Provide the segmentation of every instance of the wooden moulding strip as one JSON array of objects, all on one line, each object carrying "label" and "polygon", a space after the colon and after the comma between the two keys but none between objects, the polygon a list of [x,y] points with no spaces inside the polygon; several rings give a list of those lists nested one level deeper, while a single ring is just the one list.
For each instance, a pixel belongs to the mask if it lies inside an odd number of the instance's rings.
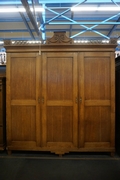
[{"label": "wooden moulding strip", "polygon": [[110,100],[85,100],[85,106],[110,106],[111,104]]},{"label": "wooden moulding strip", "polygon": [[11,105],[28,105],[35,106],[36,104],[36,100],[12,100],[11,103]]},{"label": "wooden moulding strip", "polygon": [[47,101],[47,106],[73,106],[73,102],[71,101]]},{"label": "wooden moulding strip", "polygon": [[105,147],[109,148],[110,147],[110,143],[108,142],[86,142],[85,144],[85,148],[107,148]]}]

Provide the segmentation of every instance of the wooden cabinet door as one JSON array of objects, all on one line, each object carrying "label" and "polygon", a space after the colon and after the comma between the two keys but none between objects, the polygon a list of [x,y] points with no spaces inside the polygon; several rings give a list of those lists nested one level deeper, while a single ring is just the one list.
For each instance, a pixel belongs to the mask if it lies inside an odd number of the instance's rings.
[{"label": "wooden cabinet door", "polygon": [[3,145],[3,98],[2,85],[2,78],[0,78],[0,150]]},{"label": "wooden cabinet door", "polygon": [[40,145],[40,138],[38,134],[40,126],[39,127],[40,121],[40,105],[38,101],[38,99],[40,95],[40,56],[37,55],[37,53],[8,53],[7,56],[8,56],[7,69],[7,143],[8,149],[32,149],[35,147]]},{"label": "wooden cabinet door", "polygon": [[6,123],[6,93],[5,95],[6,89],[6,79],[3,77],[1,77],[0,80],[0,150],[4,150],[6,141],[6,133],[5,131],[6,127],[5,129]]},{"label": "wooden cabinet door", "polygon": [[99,151],[104,149],[106,151],[111,148],[111,150],[114,149],[114,142],[115,112],[115,108],[114,104],[115,100],[114,95],[115,74],[114,59],[114,53],[106,52],[86,52],[84,53],[80,53],[79,56],[79,100],[80,98],[79,107],[79,116],[80,120],[79,133],[79,147],[89,149],[87,150],[93,149],[94,151],[94,149]]},{"label": "wooden cabinet door", "polygon": [[77,98],[78,94],[77,89],[77,53],[53,52],[55,53],[43,53],[42,56],[42,145],[43,147],[47,147],[52,151],[60,154],[63,150],[65,152],[70,150],[70,149],[78,146],[78,109]]}]

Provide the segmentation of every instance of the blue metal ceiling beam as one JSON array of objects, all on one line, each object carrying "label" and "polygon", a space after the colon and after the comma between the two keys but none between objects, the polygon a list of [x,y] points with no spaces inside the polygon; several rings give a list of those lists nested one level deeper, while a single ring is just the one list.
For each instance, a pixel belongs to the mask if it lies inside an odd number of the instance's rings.
[{"label": "blue metal ceiling beam", "polygon": [[[110,0],[87,0],[88,3],[110,3]],[[72,2],[77,3],[78,3],[78,0],[57,0],[57,3],[74,3]],[[39,0],[40,3],[56,3],[56,1],[54,0]],[[119,3],[120,1],[118,0],[115,1]]]},{"label": "blue metal ceiling beam", "polygon": [[[5,32],[7,33],[18,32],[28,32],[28,29],[3,29],[1,30],[0,28],[0,32],[2,33],[6,33]],[[105,29],[100,29],[102,28],[98,29],[93,29],[96,31],[104,31],[109,32],[109,28]],[[46,32],[54,31],[58,31],[58,28],[54,28],[50,29],[46,29]],[[68,28],[63,28],[63,31],[69,31],[70,30],[69,26]],[[78,31],[78,29],[73,27],[72,30],[72,32]],[[117,31],[115,32],[120,32],[120,28],[115,30]],[[79,30],[83,31],[85,29],[82,28]],[[35,32],[35,30],[33,29],[30,30],[33,32]]]},{"label": "blue metal ceiling beam", "polygon": [[[45,22],[45,23],[41,25],[40,29],[41,29],[42,32],[46,24],[50,24],[48,23],[50,22],[61,16],[66,19],[72,21],[73,21],[73,20],[63,15],[65,13],[71,10],[70,9],[70,8],[65,11],[61,13],[59,13],[45,6],[43,7],[48,10],[49,10],[49,11],[54,13],[58,15],[56,16],[48,21],[49,22]],[[80,3],[78,4],[83,3],[87,0],[82,1],[84,2],[78,2]],[[75,5],[76,6],[79,4]]]},{"label": "blue metal ceiling beam", "polygon": [[[41,13],[42,12],[39,12],[37,13],[40,21],[40,24],[44,24],[45,22],[45,11]],[[44,41],[46,37],[45,32],[45,27],[42,31],[42,38]],[[39,0],[33,0],[35,1],[35,5],[40,5],[39,2]],[[44,9],[44,4],[42,5],[43,7]]]},{"label": "blue metal ceiling beam", "polygon": [[[56,6],[56,4],[63,4],[64,7],[64,4],[67,4],[71,6],[70,4],[74,4],[78,3],[78,0],[57,0],[57,2],[54,0],[38,0],[39,4],[42,4],[40,5],[45,4],[49,4],[51,7],[51,5]],[[0,0],[0,5],[21,5],[21,0]],[[89,5],[90,4],[101,4],[105,3],[104,4],[106,3],[106,5],[109,4],[111,4],[111,0],[87,0],[87,4]],[[32,4],[31,1],[32,0],[27,0],[29,4]],[[118,0],[116,0],[116,3],[120,3],[120,1]]]},{"label": "blue metal ceiling beam", "polygon": [[[93,30],[91,30],[99,25],[95,25],[91,27],[86,29],[86,31],[83,31],[73,36],[71,36],[71,38],[75,37],[81,34],[86,32],[88,29],[89,31],[89,29],[98,34],[101,35],[106,38],[109,39],[109,36],[106,36],[101,33],[97,31]],[[114,18],[115,17],[117,17],[115,16],[117,15],[113,16],[112,17],[107,19],[101,22],[106,22]],[[117,14],[118,17],[119,14]]]},{"label": "blue metal ceiling beam", "polygon": [[[57,12],[47,7],[45,7],[46,9],[58,15],[53,18],[49,20],[49,21],[42,25],[43,29],[46,23],[47,24],[48,22],[48,24],[52,21],[61,16],[66,19],[70,21],[74,22],[72,17],[73,15],[73,11],[72,14],[71,19],[63,15],[64,14],[72,9],[70,9],[70,8],[61,13],[57,13]],[[87,1],[87,0],[82,1],[84,2],[79,2],[79,3],[75,5],[75,7]],[[70,25],[70,35],[71,37],[72,29],[72,25]]]},{"label": "blue metal ceiling beam", "polygon": [[[42,30],[42,39],[45,40],[46,38],[46,32],[45,25]],[[45,22],[45,17],[46,15],[44,10],[42,13],[43,21],[43,25]],[[44,7],[42,8],[45,8],[45,4],[41,5]]]},{"label": "blue metal ceiling beam", "polygon": [[[86,24],[84,25],[88,24],[86,25],[91,25],[95,24],[95,26],[102,25],[111,25],[115,24],[116,25],[120,25],[120,22],[88,22],[90,21],[84,22],[68,22],[65,21],[61,22],[51,22],[48,24],[53,25],[82,25]],[[88,29],[91,30],[91,29],[92,28]]]},{"label": "blue metal ceiling beam", "polygon": [[[46,9],[51,12],[58,15],[61,14],[45,6],[45,10]],[[73,22],[73,20],[72,19],[67,17],[68,16],[61,15],[62,18],[63,16],[63,18]],[[52,21],[54,20],[50,20],[50,21],[49,23],[49,19],[45,24],[48,24]],[[56,15],[56,17],[57,17],[57,16]],[[53,19],[53,18],[52,17],[52,19]],[[55,17],[55,19],[56,19],[56,18]],[[60,19],[59,18],[59,20],[60,20]],[[44,24],[43,25],[44,27]]]},{"label": "blue metal ceiling beam", "polygon": [[33,15],[31,11],[28,3],[27,0],[21,0],[21,2],[26,10],[28,17],[29,17],[32,24],[35,29],[36,32],[38,36],[40,36],[41,39],[41,35],[36,22]]},{"label": "blue metal ceiling beam", "polygon": [[[96,17],[92,17],[90,16],[88,17],[74,17],[74,20],[70,18],[67,17],[66,19],[72,22],[73,21],[102,21],[106,18],[104,17],[98,17],[100,16]],[[0,15],[0,22],[22,22],[22,19],[17,17],[13,18],[9,17],[9,20],[7,17],[7,19],[3,17],[3,19]],[[65,17],[62,15],[63,16],[59,17],[59,21],[65,20],[61,17]],[[26,17],[26,20],[29,22],[30,21],[29,18]],[[117,21],[118,20],[117,16],[115,19],[114,17],[114,21]],[[50,19],[47,17],[45,17],[46,21],[47,21]],[[42,24],[45,22],[41,23]]]},{"label": "blue metal ceiling beam", "polygon": [[[89,29],[89,30],[94,32],[95,33],[100,35],[105,38],[110,39],[108,37],[101,33],[92,29]],[[73,22],[73,24],[77,23],[77,22],[63,15],[60,15],[63,17],[68,20]],[[57,12],[50,9],[46,7],[48,10],[56,14],[60,14],[58,13]],[[86,29],[88,29],[88,27],[84,25],[81,24],[81,26],[85,28]],[[83,31],[82,32],[82,33],[87,31],[85,30]],[[72,37],[72,36],[71,35],[71,37]]]},{"label": "blue metal ceiling beam", "polygon": [[[68,8],[68,9],[62,12],[63,13],[58,13],[58,15],[52,18],[43,25],[44,26],[46,24],[48,24],[52,21],[63,15],[68,12],[71,11],[71,8]],[[73,6],[75,7],[87,1],[88,0],[83,0],[81,1],[75,5]],[[46,8],[47,8],[47,7],[46,6]],[[66,16],[65,15],[65,17],[66,17]]]},{"label": "blue metal ceiling beam", "polygon": [[119,5],[117,4],[118,3],[113,0],[111,0],[112,2],[113,3],[117,6],[119,7]]},{"label": "blue metal ceiling beam", "polygon": [[[91,30],[99,25],[95,25],[91,27],[84,26],[86,27],[86,30],[74,35],[75,36],[70,37],[73,38],[87,31],[87,30]],[[111,17],[106,19],[107,20],[105,20],[100,23],[104,23],[114,18],[115,17],[119,16],[120,14],[120,13],[117,14]],[[107,39],[110,39],[108,38],[110,37],[106,36]]]},{"label": "blue metal ceiling beam", "polygon": [[[70,5],[70,3],[74,4],[78,2],[78,0],[59,0],[56,2],[53,0],[34,0],[37,1],[41,4],[44,3],[49,3],[49,6],[52,5],[53,2],[55,7],[56,7],[55,4],[62,3],[64,4],[67,3]],[[82,30],[81,34],[87,31],[92,31],[98,34],[99,34],[104,37],[108,38],[110,38],[106,36],[99,32],[98,31],[100,30],[96,29],[98,30],[93,30],[94,27],[90,27],[90,28],[84,25],[80,24],[80,26],[81,26],[87,30]],[[87,0],[86,6],[88,4],[94,3],[97,4],[107,3],[111,4],[111,1],[109,0]],[[74,21],[71,17],[71,19],[65,16],[64,15],[63,17],[64,11],[62,15],[58,13],[56,17],[57,18],[61,16],[62,17],[70,21],[75,24],[76,23],[78,22]],[[45,15],[44,18],[44,22],[41,23],[44,24],[42,31],[42,35],[46,30],[45,29],[45,23],[46,25],[45,19]],[[17,4],[21,4],[21,1],[16,0],[11,2],[14,2],[12,3],[19,5]],[[2,1],[5,5],[6,0],[0,0],[0,4]],[[31,4],[31,0],[28,0],[29,4]],[[116,2],[120,3],[120,0],[116,0]],[[114,26],[116,26],[119,24],[114,24]],[[12,1],[9,1],[11,0],[7,1],[9,3]],[[100,25],[98,24],[94,25],[96,26]],[[72,24],[68,24],[71,26],[72,26]],[[59,20],[60,22],[60,17]],[[54,18],[53,20],[55,20]],[[69,31],[70,33],[70,30]],[[43,35],[42,36],[43,38]]]},{"label": "blue metal ceiling beam", "polygon": [[[114,25],[109,32],[107,36],[110,37],[114,30],[116,29],[117,25]],[[120,16],[117,21],[118,22],[120,23]]]},{"label": "blue metal ceiling beam", "polygon": [[[52,24],[50,22],[54,20],[60,16],[61,16],[70,21],[72,21],[73,24],[77,23],[77,22],[65,16],[62,15],[70,10],[70,8],[65,11],[62,13],[58,13],[55,11],[51,10],[51,9],[46,7],[46,9],[47,9],[52,12],[58,15],[47,22],[48,24]],[[103,34],[99,32],[94,30],[91,28],[92,29],[88,29],[90,30],[104,37],[105,38],[109,39],[109,37],[108,37]],[[87,29],[89,28],[88,27],[82,24],[81,25],[81,26]],[[81,32],[83,33],[87,31],[87,30],[83,31]],[[76,6],[79,4],[75,5]],[[59,22],[58,25],[60,24]],[[84,0],[84,2],[85,2],[85,1]],[[44,25],[43,26],[44,28]],[[75,36],[75,35],[74,34],[74,36]],[[73,37],[73,36],[72,35],[72,37]]]},{"label": "blue metal ceiling beam", "polygon": [[[69,38],[72,34],[72,25],[70,25]],[[73,20],[74,13],[72,11],[71,14],[71,19]]]},{"label": "blue metal ceiling beam", "polygon": [[25,18],[24,14],[21,12],[19,12],[22,18],[24,23],[27,28],[27,29],[30,34],[33,40],[34,39],[35,41],[35,38],[30,28],[28,23]]},{"label": "blue metal ceiling beam", "polygon": [[[19,32],[28,32],[28,29],[13,29],[5,30],[7,29],[4,29],[0,30],[1,33],[7,32],[6,33]],[[35,32],[35,30],[33,29],[30,30],[33,32]]]},{"label": "blue metal ceiling beam", "polygon": [[[100,35],[101,36],[107,39],[111,39],[110,38],[103,34],[95,30],[92,30],[92,32],[93,32]],[[76,34],[70,37],[73,38],[77,36],[86,32],[86,30],[83,30],[81,34],[81,32]],[[90,29],[89,31],[91,31]],[[83,24],[83,26],[84,26],[84,25]]]},{"label": "blue metal ceiling beam", "polygon": [[[21,4],[20,0],[0,0],[0,4]],[[89,4],[90,3],[110,3],[110,0],[87,0]],[[46,3],[44,4],[49,3],[56,3],[56,1],[54,0],[39,0],[39,3],[43,4]],[[73,3],[73,0],[57,0],[57,3]],[[74,0],[74,3],[78,3],[78,0]],[[120,1],[118,0],[115,1],[119,3]],[[29,0],[27,1],[31,3],[31,0]]]},{"label": "blue metal ceiling beam", "polygon": [[[114,25],[109,32],[107,36],[109,36],[109,38],[115,29],[116,29],[117,25]],[[119,5],[113,0],[111,0],[115,5],[119,7]],[[120,16],[117,21],[118,23],[120,20]]]}]

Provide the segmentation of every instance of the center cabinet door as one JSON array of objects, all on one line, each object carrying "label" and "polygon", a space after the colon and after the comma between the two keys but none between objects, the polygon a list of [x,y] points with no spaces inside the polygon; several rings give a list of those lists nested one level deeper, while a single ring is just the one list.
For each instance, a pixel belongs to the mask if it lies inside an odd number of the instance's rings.
[{"label": "center cabinet door", "polygon": [[53,53],[43,53],[42,56],[42,146],[45,147],[49,147],[51,151],[54,150],[57,152],[61,151],[70,150],[70,148],[76,148],[78,145],[78,109],[77,98],[78,94],[77,89],[77,53],[70,53],[57,52]]}]

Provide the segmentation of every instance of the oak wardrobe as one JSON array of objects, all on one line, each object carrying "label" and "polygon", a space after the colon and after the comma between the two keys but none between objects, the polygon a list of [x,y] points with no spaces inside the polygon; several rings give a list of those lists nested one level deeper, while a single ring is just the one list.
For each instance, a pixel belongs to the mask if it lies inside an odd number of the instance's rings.
[{"label": "oak wardrobe", "polygon": [[5,41],[5,46],[7,53],[7,72],[6,76],[7,80],[7,142],[7,148],[8,152],[15,150],[49,151],[61,155],[68,152],[109,152],[114,155],[115,149],[115,54],[116,41],[112,40],[109,44],[104,44],[99,42],[84,44],[76,44],[62,32],[56,32],[52,38],[49,38],[45,44],[29,44],[25,41],[21,42],[16,41],[13,45],[10,41]]}]

